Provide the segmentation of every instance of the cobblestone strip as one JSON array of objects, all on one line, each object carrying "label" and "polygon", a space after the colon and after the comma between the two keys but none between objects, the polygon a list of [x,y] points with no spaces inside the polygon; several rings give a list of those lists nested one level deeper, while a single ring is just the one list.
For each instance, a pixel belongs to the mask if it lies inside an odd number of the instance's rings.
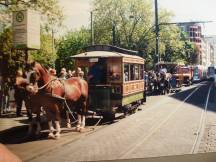
[{"label": "cobblestone strip", "polygon": [[212,125],[207,125],[205,131],[204,135],[202,139],[200,147],[198,152],[201,153],[212,152],[216,152],[216,124]]}]

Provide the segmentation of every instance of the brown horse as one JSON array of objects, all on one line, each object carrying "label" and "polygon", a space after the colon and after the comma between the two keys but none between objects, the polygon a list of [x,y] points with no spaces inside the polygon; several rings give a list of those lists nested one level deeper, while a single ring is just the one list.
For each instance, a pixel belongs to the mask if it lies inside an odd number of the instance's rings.
[{"label": "brown horse", "polygon": [[[88,87],[88,85],[86,81],[82,79],[77,77],[73,77],[65,80],[62,80],[57,78],[53,78],[49,73],[47,69],[42,66],[38,63],[34,63],[33,62],[32,67],[35,73],[35,79],[31,79],[31,81],[30,81],[34,86],[29,85],[27,89],[29,91],[40,95],[44,103],[40,101],[45,109],[47,114],[49,127],[50,131],[50,136],[54,136],[53,134],[51,117],[54,115],[55,117],[56,130],[57,130],[55,137],[60,137],[60,112],[62,108],[62,106],[59,101],[61,99],[65,101],[66,106],[68,106],[78,113],[78,119],[77,130],[79,131],[85,127],[85,117],[87,110]],[[43,97],[47,96],[47,94],[53,99],[44,100]],[[35,82],[37,86],[37,88],[35,88],[35,87]]]},{"label": "brown horse", "polygon": [[[40,124],[40,118],[41,108],[41,104],[37,102],[37,99],[36,99],[38,95],[34,95],[30,93],[26,90],[26,88],[29,84],[29,81],[26,79],[22,77],[22,72],[20,69],[17,73],[15,85],[15,90],[16,88],[17,92],[16,96],[21,97],[21,95],[24,101],[25,101],[25,105],[27,112],[29,120],[29,127],[28,134],[30,135],[32,132],[33,125],[34,123],[33,118],[33,114],[36,114],[36,125],[37,123],[36,135],[38,135],[39,134],[41,129]],[[19,91],[19,95],[18,93]]]}]

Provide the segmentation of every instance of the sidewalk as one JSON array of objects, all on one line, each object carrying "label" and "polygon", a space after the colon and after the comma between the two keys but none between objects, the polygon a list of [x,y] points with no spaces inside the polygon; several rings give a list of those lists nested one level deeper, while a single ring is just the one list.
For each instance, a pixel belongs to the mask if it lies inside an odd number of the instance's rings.
[{"label": "sidewalk", "polygon": [[27,111],[24,108],[22,112],[25,115],[22,117],[16,117],[16,114],[15,109],[12,109],[11,111],[7,113],[2,115],[3,116],[0,116],[0,142],[2,142],[1,140],[3,140],[5,135],[6,134],[15,132],[17,130],[21,130],[19,129],[26,128],[28,125],[28,118],[25,112]]}]

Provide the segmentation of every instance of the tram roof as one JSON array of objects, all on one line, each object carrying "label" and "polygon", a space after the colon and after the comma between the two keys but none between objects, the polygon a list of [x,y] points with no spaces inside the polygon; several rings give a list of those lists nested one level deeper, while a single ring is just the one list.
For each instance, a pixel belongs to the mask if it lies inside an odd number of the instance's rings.
[{"label": "tram roof", "polygon": [[145,60],[142,57],[134,55],[125,54],[117,52],[111,51],[88,51],[90,52],[86,52],[79,54],[71,56],[69,57],[74,58],[101,58],[116,57],[125,57],[132,58],[141,59]]}]

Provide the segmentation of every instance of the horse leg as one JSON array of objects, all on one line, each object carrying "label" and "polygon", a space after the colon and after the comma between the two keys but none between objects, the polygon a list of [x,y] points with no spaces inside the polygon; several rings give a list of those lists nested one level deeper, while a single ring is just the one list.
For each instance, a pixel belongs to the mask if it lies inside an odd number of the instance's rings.
[{"label": "horse leg", "polygon": [[52,122],[52,120],[49,120],[48,123],[49,127],[49,131],[48,138],[50,138],[54,139],[55,137],[54,133],[52,132],[54,132],[54,128]]},{"label": "horse leg", "polygon": [[86,119],[85,115],[82,115],[81,125],[80,129],[80,133],[85,127],[85,119]]},{"label": "horse leg", "polygon": [[51,114],[50,110],[46,109],[46,113],[48,121],[49,131],[48,138],[50,138],[54,139],[55,137],[53,133],[54,132],[54,128],[52,122]]},{"label": "horse leg", "polygon": [[71,123],[69,115],[69,113],[66,109],[66,118],[67,124],[67,128],[71,128]]},{"label": "horse leg", "polygon": [[76,127],[77,131],[80,131],[81,127],[82,119],[81,121],[82,118],[80,114],[78,114],[78,122]]},{"label": "horse leg", "polygon": [[55,121],[56,129],[57,133],[56,131],[55,138],[58,139],[60,138],[61,127],[60,126],[60,121]]},{"label": "horse leg", "polygon": [[32,132],[33,128],[33,120],[32,118],[29,122],[28,131],[27,135],[30,136]]},{"label": "horse leg", "polygon": [[60,114],[59,107],[56,103],[54,106],[56,114],[55,122],[56,130],[56,134],[55,135],[56,139],[59,139],[60,137],[61,128],[60,125],[60,119],[61,121]]},{"label": "horse leg", "polygon": [[86,107],[87,109],[86,105],[86,101],[84,101],[81,105],[82,109],[82,113],[81,124],[81,130],[80,131],[82,131],[82,129],[86,128],[85,127],[85,123],[86,119],[85,121],[86,117],[86,110],[87,112]]},{"label": "horse leg", "polygon": [[40,120],[41,122],[40,113],[40,108],[39,111],[37,113],[36,120],[36,124],[37,128],[36,129],[36,133],[35,133],[37,137],[40,133],[41,129]]},{"label": "horse leg", "polygon": [[32,112],[31,114],[31,118],[29,118],[29,122],[28,131],[27,135],[30,136],[32,132],[33,128],[33,123]]}]

